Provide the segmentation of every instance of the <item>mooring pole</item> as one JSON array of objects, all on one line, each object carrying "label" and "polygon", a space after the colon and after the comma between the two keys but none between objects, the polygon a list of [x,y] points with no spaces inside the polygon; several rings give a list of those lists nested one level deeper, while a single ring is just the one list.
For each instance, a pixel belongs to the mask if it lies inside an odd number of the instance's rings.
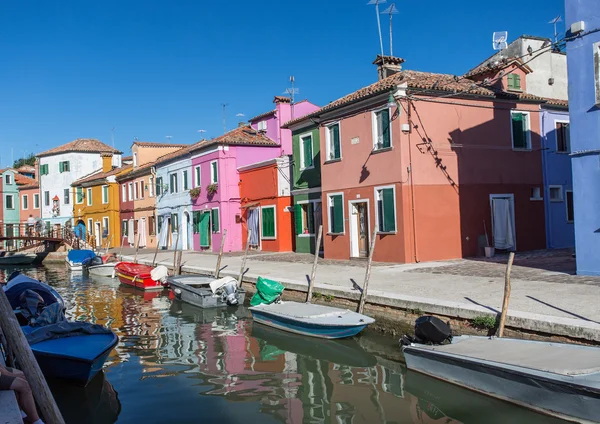
[{"label": "mooring pole", "polygon": [[136,246],[134,262],[135,263],[137,264],[137,259],[139,248],[140,233],[138,232],[137,242],[137,246]]},{"label": "mooring pole", "polygon": [[312,299],[312,294],[315,283],[316,272],[319,255],[323,226],[320,224],[319,228],[315,248],[315,252],[313,265],[309,282],[306,303],[310,303]]},{"label": "mooring pole", "polygon": [[227,232],[226,228],[225,230],[224,228],[223,233],[220,248],[215,273],[215,278],[219,279],[219,276],[221,261],[223,253],[224,244]]},{"label": "mooring pole", "polygon": [[358,310],[358,313],[363,313],[364,306],[366,301],[367,294],[371,271],[372,261],[375,245],[377,233],[377,227],[375,227],[372,235],[367,265],[364,284],[360,298]]},{"label": "mooring pole", "polygon": [[123,251],[124,243],[126,236],[123,236],[122,239],[122,241],[120,249],[120,259],[122,262],[123,258],[122,251]]},{"label": "mooring pole", "polygon": [[505,281],[504,296],[501,314],[498,331],[498,337],[503,337],[503,335],[508,308],[511,291],[511,287],[510,276],[515,255],[514,252],[510,252],[505,274]]},{"label": "mooring pole", "polygon": [[242,287],[242,280],[245,269],[245,266],[248,252],[250,243],[250,239],[252,234],[252,230],[248,228],[247,241],[240,271],[238,278],[238,287]]},{"label": "mooring pole", "polygon": [[178,250],[179,234],[180,234],[181,226],[178,226],[177,230],[177,234],[174,247],[174,251],[173,270],[173,275],[176,275],[176,266]]}]

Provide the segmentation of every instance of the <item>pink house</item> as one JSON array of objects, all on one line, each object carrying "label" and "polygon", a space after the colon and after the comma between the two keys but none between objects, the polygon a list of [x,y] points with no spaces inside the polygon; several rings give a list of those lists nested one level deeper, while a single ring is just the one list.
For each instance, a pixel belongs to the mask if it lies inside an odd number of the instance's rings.
[{"label": "pink house", "polygon": [[193,202],[193,237],[195,250],[204,250],[219,251],[224,231],[227,231],[223,248],[225,252],[242,250],[242,216],[240,192],[240,181],[238,168],[282,156],[292,156],[292,139],[290,130],[281,128],[282,123],[318,110],[318,106],[303,100],[291,106],[289,98],[275,96],[275,109],[251,119],[249,125],[242,125],[217,138],[203,142],[192,158],[192,188],[200,188],[200,194]]}]

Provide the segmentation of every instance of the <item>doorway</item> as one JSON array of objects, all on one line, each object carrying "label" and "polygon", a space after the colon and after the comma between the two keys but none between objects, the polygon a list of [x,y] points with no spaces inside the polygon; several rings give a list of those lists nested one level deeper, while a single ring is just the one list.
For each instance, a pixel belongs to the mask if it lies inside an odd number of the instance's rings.
[{"label": "doorway", "polygon": [[350,231],[351,257],[360,258],[364,258],[368,257],[369,251],[369,204],[368,200],[361,200],[359,201],[349,201],[350,207],[349,206],[350,215]]},{"label": "doorway", "polygon": [[190,228],[190,222],[189,215],[187,211],[186,210],[183,214],[182,226],[181,230],[182,244],[182,250],[188,250],[189,248],[189,240],[192,238],[189,236]]},{"label": "doorway", "polygon": [[260,237],[259,230],[260,232],[259,217],[259,208],[253,208],[248,210],[248,216],[247,221],[248,229],[251,230],[250,238],[248,242],[251,248],[258,250],[260,249]]},{"label": "doorway", "polygon": [[86,238],[86,229],[85,224],[83,220],[79,220],[74,228],[74,232],[76,237],[77,237],[85,242]]},{"label": "doorway", "polygon": [[200,233],[200,246],[203,248],[209,248],[211,244],[210,218],[211,213],[208,211],[203,211],[200,215],[199,229]]},{"label": "doorway", "polygon": [[515,213],[514,208],[514,194],[491,194],[490,201],[492,224],[493,247],[500,250],[516,251]]},{"label": "doorway", "polygon": [[101,224],[98,220],[96,223],[95,221],[95,230],[96,248],[98,249],[100,248],[102,240],[101,235]]}]

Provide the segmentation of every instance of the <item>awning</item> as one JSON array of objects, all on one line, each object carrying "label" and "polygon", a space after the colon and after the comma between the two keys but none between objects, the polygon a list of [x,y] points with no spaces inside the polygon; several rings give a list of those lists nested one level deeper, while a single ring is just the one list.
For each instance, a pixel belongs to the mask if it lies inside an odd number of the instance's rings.
[{"label": "awning", "polygon": [[241,206],[242,210],[243,208],[247,208],[258,205],[261,203],[258,201],[254,201],[256,202],[251,202],[243,205]]}]

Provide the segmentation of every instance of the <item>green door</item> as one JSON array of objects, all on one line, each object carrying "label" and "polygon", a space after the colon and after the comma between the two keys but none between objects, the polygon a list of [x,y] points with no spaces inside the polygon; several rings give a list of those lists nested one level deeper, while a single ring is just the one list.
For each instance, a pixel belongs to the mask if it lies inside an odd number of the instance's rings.
[{"label": "green door", "polygon": [[200,247],[210,247],[210,212],[203,212],[200,216],[200,221],[199,225],[200,233]]}]

